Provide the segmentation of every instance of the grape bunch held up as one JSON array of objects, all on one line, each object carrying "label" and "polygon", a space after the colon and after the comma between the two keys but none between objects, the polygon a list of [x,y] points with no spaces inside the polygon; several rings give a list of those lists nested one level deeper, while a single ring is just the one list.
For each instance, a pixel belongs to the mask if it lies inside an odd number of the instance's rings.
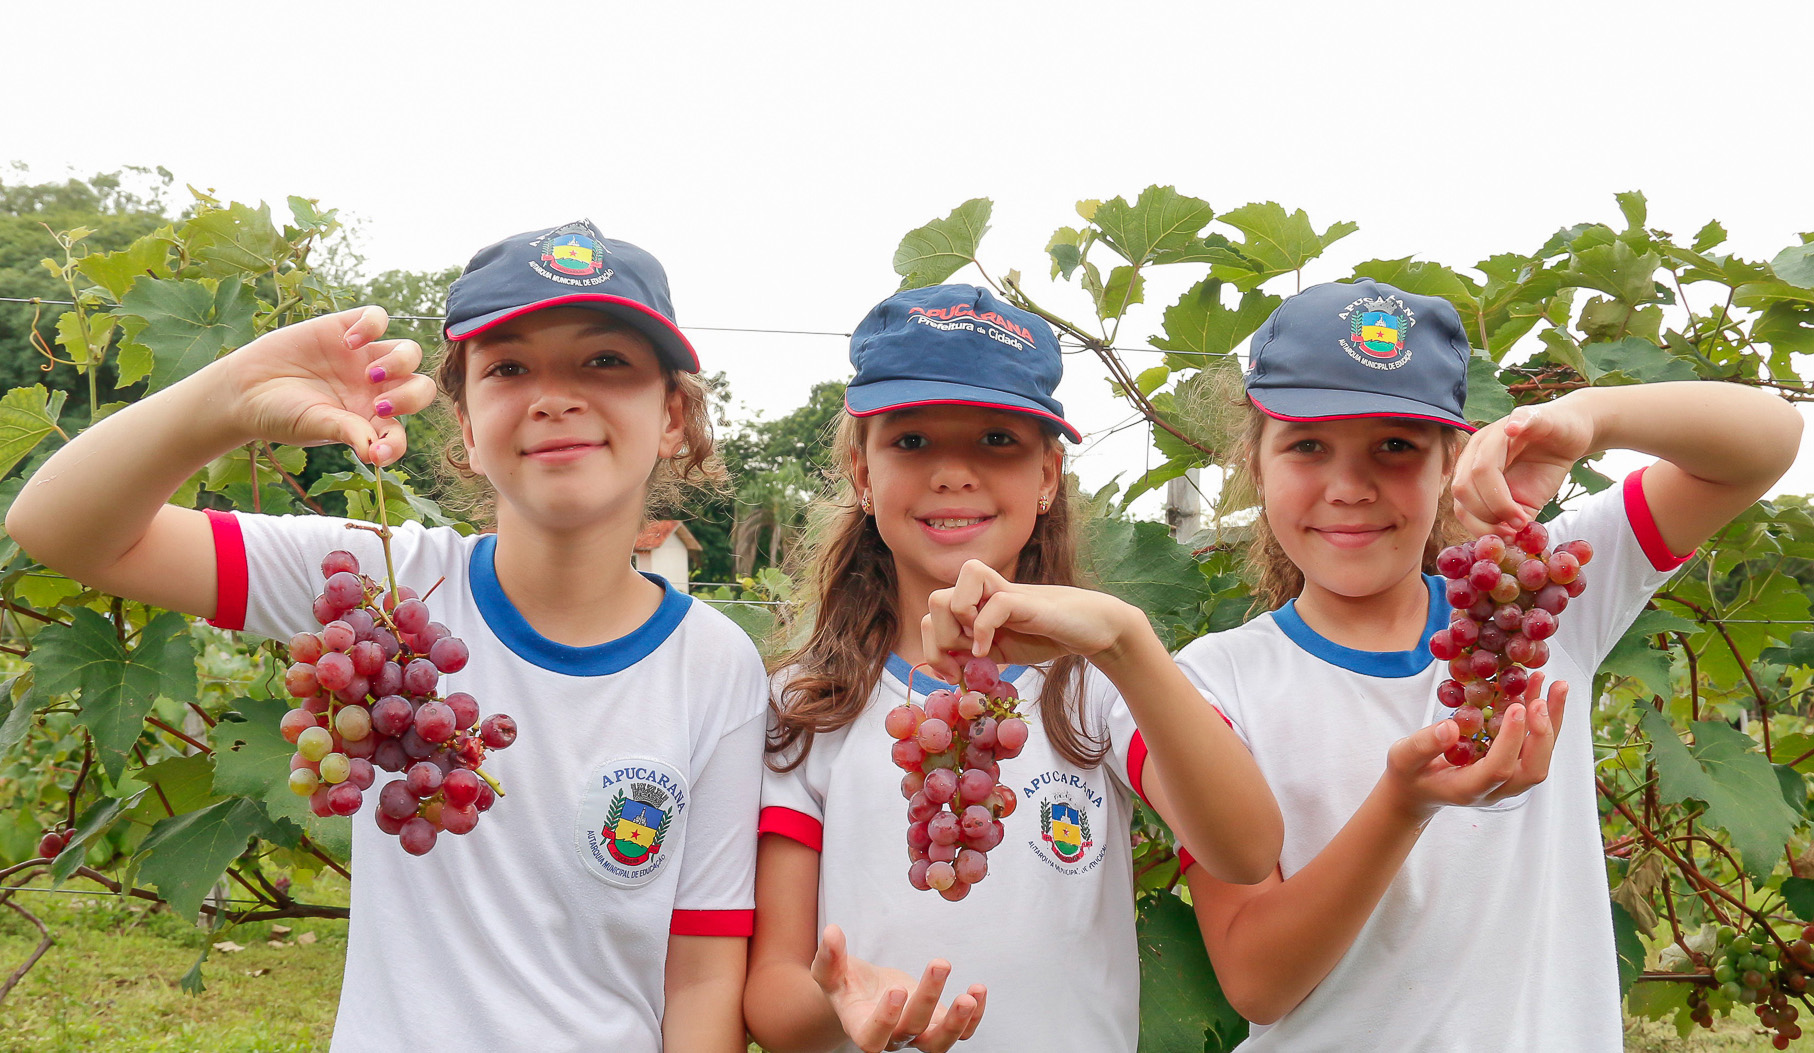
[{"label": "grape bunch held up", "polygon": [[479,720],[479,702],[466,692],[437,693],[440,676],[462,670],[470,659],[467,645],[431,619],[427,604],[408,587],[389,592],[360,573],[357,559],[347,551],[334,551],[321,562],[325,584],[313,607],[322,632],[300,632],[288,644],[293,662],[285,674],[286,689],[299,703],[282,718],[281,733],[298,749],[291,762],[290,789],[309,798],[314,814],[350,816],[359,810],[379,768],[405,775],[381,788],[376,813],[377,825],[417,856],[431,850],[439,833],[468,834],[502,790],[480,767],[487,750],[507,747],[516,739],[516,722],[504,713]]}]

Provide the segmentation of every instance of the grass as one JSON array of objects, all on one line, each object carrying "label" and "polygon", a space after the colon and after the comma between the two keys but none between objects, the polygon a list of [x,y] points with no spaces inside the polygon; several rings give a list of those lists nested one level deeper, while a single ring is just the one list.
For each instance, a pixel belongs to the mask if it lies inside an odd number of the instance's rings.
[{"label": "grass", "polygon": [[[20,900],[50,927],[57,942],[0,1006],[0,1053],[87,1053],[91,1051],[208,1051],[212,1053],[285,1053],[326,1050],[331,1034],[345,951],[345,922],[318,920],[290,920],[288,933],[274,932],[271,922],[211,934],[161,909],[88,892],[72,882],[76,895],[23,893]],[[1721,1053],[1771,1049],[1748,1012],[1717,1020],[1714,1031],[1695,1030],[1683,1040],[1669,1022],[1627,1021],[1626,1053]],[[0,910],[0,977],[10,973],[36,947],[38,931],[11,910]],[[203,946],[229,939],[244,949],[212,952],[203,970],[207,991],[198,997],[185,994],[177,983]],[[345,903],[346,883],[329,874],[298,894],[309,902]],[[1791,1050],[1814,1053],[1814,1033],[1791,1044]]]},{"label": "grass", "polygon": [[[46,923],[57,941],[0,1006],[0,1053],[71,1053],[106,1050],[205,1050],[223,1053],[280,1053],[328,1048],[345,956],[346,922],[316,919],[254,924],[212,933],[140,901],[121,902],[105,893],[89,896],[78,881],[66,886],[81,894],[20,893],[20,902]],[[0,976],[7,975],[35,949],[41,934],[14,911],[0,909]],[[212,950],[202,972],[207,991],[196,997],[182,991],[178,982],[204,946],[225,940],[243,946],[241,951]],[[308,888],[309,902],[346,903],[346,883],[331,875]],[[289,933],[274,931],[273,925],[289,925]]]}]

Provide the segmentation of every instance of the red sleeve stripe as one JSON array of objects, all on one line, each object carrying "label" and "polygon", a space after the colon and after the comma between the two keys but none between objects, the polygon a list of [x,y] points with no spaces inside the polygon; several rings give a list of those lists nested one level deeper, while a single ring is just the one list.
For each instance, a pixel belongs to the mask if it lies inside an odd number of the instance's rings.
[{"label": "red sleeve stripe", "polygon": [[217,595],[215,616],[207,621],[217,628],[235,630],[244,629],[249,587],[249,575],[244,538],[236,516],[228,512],[210,509],[206,511],[212,530],[215,550],[217,581]]},{"label": "red sleeve stripe", "polygon": [[1144,803],[1151,804],[1143,791],[1143,778],[1148,749],[1141,732],[1136,729],[1129,744],[1127,776],[1129,784],[1133,791]]},{"label": "red sleeve stripe", "polygon": [[1672,571],[1689,561],[1695,552],[1679,556],[1671,551],[1661,536],[1642,486],[1642,479],[1645,469],[1641,468],[1625,477],[1623,488],[1623,495],[1628,519],[1642,550],[1657,571]]},{"label": "red sleeve stripe", "polygon": [[1190,852],[1180,844],[1177,849],[1177,856],[1179,864],[1179,873],[1182,877],[1196,862]]},{"label": "red sleeve stripe", "polygon": [[685,910],[677,909],[673,911],[670,931],[672,935],[746,937],[753,936],[754,910]]},{"label": "red sleeve stripe", "polygon": [[790,838],[816,851],[823,851],[823,825],[821,821],[796,810],[778,806],[768,806],[760,811],[758,835],[773,833]]}]

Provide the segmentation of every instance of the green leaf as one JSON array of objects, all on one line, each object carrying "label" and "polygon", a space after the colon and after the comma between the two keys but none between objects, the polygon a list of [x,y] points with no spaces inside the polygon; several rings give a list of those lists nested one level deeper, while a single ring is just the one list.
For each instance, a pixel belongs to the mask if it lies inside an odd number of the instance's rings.
[{"label": "green leaf", "polygon": [[1606,293],[1627,304],[1641,304],[1659,301],[1654,275],[1661,264],[1661,258],[1655,253],[1638,254],[1622,240],[1578,250],[1567,267],[1558,271],[1558,276],[1571,286],[1591,289]]},{"label": "green leaf", "polygon": [[[1139,1053],[1200,1053],[1207,1048],[1230,1048],[1247,1033],[1247,1024],[1228,1003],[1214,974],[1192,909],[1174,894],[1159,893],[1138,898],[1136,926],[1141,968]],[[1218,1041],[1220,1046],[1208,1046],[1209,1041]]]},{"label": "green leaf", "polygon": [[1133,266],[1122,265],[1112,269],[1108,280],[1097,301],[1097,312],[1100,319],[1105,320],[1123,317],[1129,306],[1144,302],[1144,279]]},{"label": "green leaf", "polygon": [[1697,253],[1703,253],[1725,242],[1728,236],[1727,230],[1716,220],[1710,220],[1695,236],[1692,246],[1692,250]]},{"label": "green leaf", "polygon": [[1588,379],[1596,384],[1621,382],[1650,382],[1694,380],[1699,378],[1692,365],[1647,341],[1636,337],[1629,337],[1613,342],[1590,343],[1580,349],[1588,368]]},{"label": "green leaf", "polygon": [[1784,879],[1781,889],[1782,895],[1796,917],[1806,922],[1814,919],[1814,879],[1810,879],[1792,876]]},{"label": "green leaf", "polygon": [[120,312],[145,318],[146,324],[135,338],[154,354],[147,391],[157,391],[199,370],[227,350],[241,346],[253,339],[254,298],[239,280],[143,280],[135,284],[122,301]]},{"label": "green leaf", "polygon": [[49,700],[36,692],[29,677],[21,683],[22,674],[17,674],[0,683],[0,694],[4,695],[0,703],[8,706],[4,720],[0,722],[0,756],[4,756],[21,740],[30,726],[37,710],[48,704]]},{"label": "green leaf", "polygon": [[56,858],[52,866],[52,880],[59,885],[68,879],[83,862],[89,848],[95,840],[104,834],[149,791],[142,791],[129,798],[102,797],[92,803],[77,821],[69,842]]},{"label": "green leaf", "polygon": [[1150,395],[1169,380],[1171,371],[1169,367],[1162,364],[1142,371],[1136,378],[1136,385],[1142,395]]},{"label": "green leaf", "polygon": [[1647,202],[1644,194],[1638,191],[1615,193],[1615,198],[1626,221],[1628,231],[1641,231],[1647,220]]},{"label": "green leaf", "polygon": [[1515,407],[1515,401],[1506,386],[1499,378],[1499,369],[1492,360],[1481,355],[1471,355],[1468,366],[1468,394],[1463,413],[1470,422],[1478,424],[1490,423],[1508,415]]},{"label": "green leaf", "polygon": [[1166,358],[1167,364],[1175,369],[1205,365],[1202,356],[1226,355],[1251,336],[1282,301],[1279,297],[1256,291],[1245,293],[1232,311],[1220,302],[1221,279],[1207,278],[1190,288],[1163,314],[1164,336],[1153,340],[1151,346],[1171,353]]},{"label": "green leaf", "polygon": [[1662,309],[1655,305],[1636,307],[1620,302],[1593,297],[1583,306],[1578,324],[1580,330],[1589,341],[1614,341],[1628,336],[1640,338],[1653,343],[1660,342]]},{"label": "green leaf", "polygon": [[203,978],[202,967],[209,955],[211,944],[204,941],[197,957],[190,967],[179,978],[180,989],[190,995],[199,995],[205,992],[206,988]]},{"label": "green leaf", "polygon": [[58,431],[57,420],[67,396],[65,391],[47,391],[43,384],[9,389],[0,400],[0,475],[6,474],[53,431]]},{"label": "green leaf", "polygon": [[89,608],[75,608],[70,626],[52,625],[39,632],[33,654],[41,691],[51,696],[81,691],[81,723],[88,727],[108,776],[118,782],[132,746],[143,729],[144,717],[159,696],[188,700],[197,696],[196,652],[183,616],[165,611],[146,624],[136,646],[129,653],[119,640],[111,623]]},{"label": "green leaf", "polygon": [[1621,998],[1629,991],[1636,977],[1643,972],[1646,960],[1646,950],[1635,919],[1621,904],[1615,902],[1611,904],[1612,910]]},{"label": "green leaf", "polygon": [[1354,277],[1383,282],[1409,293],[1442,297],[1451,301],[1465,314],[1477,307],[1476,291],[1472,284],[1450,268],[1436,263],[1414,261],[1411,256],[1392,260],[1378,259],[1363,262],[1354,268]]},{"label": "green leaf", "polygon": [[1162,523],[1100,520],[1091,525],[1082,568],[1097,587],[1145,611],[1157,628],[1195,606],[1202,580],[1188,549],[1175,541]]},{"label": "green leaf", "polygon": [[1589,494],[1598,493],[1614,485],[1612,480],[1595,470],[1584,460],[1575,463],[1569,470],[1569,478]]},{"label": "green leaf", "polygon": [[57,342],[62,347],[79,372],[104,355],[117,326],[117,319],[105,314],[85,314],[72,309],[59,317],[56,324]]},{"label": "green leaf", "polygon": [[1638,679],[1650,693],[1668,697],[1672,695],[1671,679],[1672,653],[1654,648],[1651,644],[1652,638],[1660,633],[1673,632],[1695,633],[1700,629],[1697,624],[1677,615],[1657,610],[1648,610],[1640,613],[1604,659],[1596,676],[1617,675]]},{"label": "green leaf", "polygon": [[1804,244],[1784,249],[1771,259],[1771,267],[1778,279],[1791,285],[1806,288],[1814,288],[1814,244]]},{"label": "green leaf", "polygon": [[1651,743],[1650,758],[1658,767],[1658,795],[1669,804],[1695,799],[1708,806],[1703,819],[1727,831],[1747,873],[1760,884],[1768,878],[1785,843],[1801,819],[1785,802],[1774,769],[1749,737],[1721,721],[1697,721],[1690,726],[1695,739],[1694,746],[1685,745],[1668,719],[1647,705],[1642,708],[1641,724]]},{"label": "green leaf", "polygon": [[1082,250],[1086,235],[1082,232],[1070,227],[1062,227],[1055,231],[1045,248],[1052,260],[1051,277],[1056,278],[1062,275],[1068,281],[1072,274],[1082,261]]},{"label": "green leaf", "polygon": [[196,918],[209,887],[220,878],[228,865],[245,850],[249,839],[270,830],[271,822],[255,802],[235,797],[203,809],[164,819],[155,824],[141,846],[140,881],[157,889],[159,894],[181,917]]},{"label": "green leaf", "polygon": [[156,800],[147,799],[142,807],[144,817],[148,823],[173,813],[179,814],[215,804],[224,796],[213,791],[214,760],[210,755],[198,753],[184,756],[170,757],[132,772],[131,779],[157,789]]},{"label": "green leaf", "polygon": [[1132,206],[1119,196],[1102,203],[1095,209],[1092,221],[1102,232],[1103,239],[1132,264],[1139,266],[1148,262],[1171,263],[1208,259],[1199,233],[1215,216],[1207,202],[1179,194],[1172,186],[1155,186],[1144,189]]},{"label": "green leaf", "polygon": [[1207,257],[1213,260],[1212,275],[1233,282],[1243,293],[1274,277],[1299,270],[1306,263],[1318,257],[1331,244],[1358,229],[1356,224],[1344,221],[1333,224],[1321,234],[1316,233],[1306,213],[1302,209],[1289,214],[1275,202],[1260,202],[1246,205],[1221,215],[1218,220],[1241,231],[1247,239],[1244,243],[1219,250],[1213,246]]},{"label": "green leaf", "polygon": [[222,719],[210,730],[209,741],[215,752],[211,788],[216,795],[247,797],[264,803],[265,813],[273,819],[289,819],[325,849],[343,859],[350,853],[351,824],[346,817],[316,817],[305,798],[293,793],[288,786],[289,762],[296,749],[281,736],[280,722],[290,703],[284,699],[239,697],[233,702],[233,710],[241,719]]},{"label": "green leaf", "polygon": [[1805,816],[1807,812],[1809,802],[1807,785],[1802,775],[1794,768],[1785,764],[1773,764],[1785,801],[1792,809]]},{"label": "green leaf", "polygon": [[191,260],[191,269],[207,277],[224,279],[227,284],[237,284],[239,278],[270,272],[292,255],[293,249],[276,228],[267,205],[261,202],[256,208],[235,202],[224,208],[206,208],[182,223],[179,233]]},{"label": "green leaf", "polygon": [[940,284],[968,263],[974,263],[978,244],[987,230],[993,202],[986,198],[975,198],[961,204],[943,219],[937,219],[904,235],[893,257],[893,270],[902,276],[901,290]]},{"label": "green leaf", "polygon": [[158,279],[170,277],[169,255],[171,230],[167,227],[140,238],[123,250],[89,255],[78,262],[76,270],[102,289],[117,304],[137,280],[143,277]]}]

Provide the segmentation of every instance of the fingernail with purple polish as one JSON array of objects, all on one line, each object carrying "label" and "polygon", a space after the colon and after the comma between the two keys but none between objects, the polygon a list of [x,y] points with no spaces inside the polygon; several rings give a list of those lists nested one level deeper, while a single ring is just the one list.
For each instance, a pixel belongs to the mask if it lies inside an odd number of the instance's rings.
[{"label": "fingernail with purple polish", "polygon": [[387,372],[382,366],[372,366],[368,372],[368,376],[371,382],[376,383],[382,383],[387,377]]},{"label": "fingernail with purple polish", "polygon": [[389,416],[393,414],[394,410],[393,404],[388,400],[378,400],[374,407],[377,414],[381,416]]}]

